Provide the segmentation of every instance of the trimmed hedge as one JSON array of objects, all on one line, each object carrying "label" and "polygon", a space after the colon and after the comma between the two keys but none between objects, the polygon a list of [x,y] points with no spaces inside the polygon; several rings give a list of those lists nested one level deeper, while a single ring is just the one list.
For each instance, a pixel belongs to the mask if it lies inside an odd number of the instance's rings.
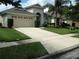
[{"label": "trimmed hedge", "polygon": [[13,26],[13,19],[8,19],[7,23],[8,21],[8,28],[12,28]]}]

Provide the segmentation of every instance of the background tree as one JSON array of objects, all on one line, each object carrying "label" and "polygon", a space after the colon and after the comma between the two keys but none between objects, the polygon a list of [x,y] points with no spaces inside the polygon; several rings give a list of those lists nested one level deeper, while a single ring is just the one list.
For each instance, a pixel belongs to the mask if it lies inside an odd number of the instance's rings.
[{"label": "background tree", "polygon": [[[70,0],[55,0],[55,4],[54,7],[50,8],[52,7],[49,7],[49,12],[52,12],[51,16],[53,14],[55,14],[55,27],[59,26],[59,22],[60,24],[59,20],[62,19],[63,12],[64,4],[66,4],[70,3]],[[53,13],[53,11],[54,11],[54,12]]]},{"label": "background tree", "polygon": [[16,7],[21,6],[20,4],[21,0],[0,0],[0,4],[5,4],[7,6],[9,4],[10,4]]},{"label": "background tree", "polygon": [[[62,19],[62,17],[64,13],[63,13],[65,5],[66,4],[70,3],[70,0],[55,0],[55,7],[56,13],[55,11],[56,16],[55,23],[55,27],[60,26],[58,25],[62,25],[60,23],[60,19]],[[58,17],[58,15],[59,15],[59,16]]]},{"label": "background tree", "polygon": [[42,7],[47,8],[48,8],[48,11],[44,14],[47,16],[45,16],[47,20],[47,24],[51,26],[51,22],[52,16],[54,12],[53,9],[54,11],[54,6],[52,4],[48,3],[44,6]]},{"label": "background tree", "polygon": [[70,10],[68,11],[66,15],[68,18],[68,20],[77,21],[79,21],[79,0],[75,0],[76,4],[72,6],[70,6]]}]

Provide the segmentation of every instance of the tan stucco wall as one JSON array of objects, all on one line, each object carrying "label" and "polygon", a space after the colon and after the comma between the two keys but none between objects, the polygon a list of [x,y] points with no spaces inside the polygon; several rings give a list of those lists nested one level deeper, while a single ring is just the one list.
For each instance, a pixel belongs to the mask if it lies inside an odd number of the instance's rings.
[{"label": "tan stucco wall", "polygon": [[44,22],[44,10],[41,8],[31,8],[26,11],[28,11],[35,14],[38,13],[42,14],[41,15],[40,24],[41,22],[40,26],[42,26]]},{"label": "tan stucco wall", "polygon": [[75,23],[75,27],[79,27],[79,22],[75,21],[68,21],[66,22],[72,26],[72,23]]},{"label": "tan stucco wall", "polygon": [[79,27],[79,22],[74,22],[76,23],[76,27]]},{"label": "tan stucco wall", "polygon": [[33,7],[32,9],[28,9],[27,11],[33,13],[34,11]]},{"label": "tan stucco wall", "polygon": [[4,17],[0,16],[0,24],[1,22],[3,27],[7,27],[7,16],[2,16]]},{"label": "tan stucco wall", "polygon": [[44,10],[42,9],[34,8],[34,13],[37,14],[35,13],[40,13],[41,15],[41,17],[40,24],[41,22],[40,26],[42,26],[44,22]]},{"label": "tan stucco wall", "polygon": [[2,23],[3,19],[0,15],[0,23]]},{"label": "tan stucco wall", "polygon": [[67,23],[71,25],[69,26],[72,26],[72,21],[69,21],[68,19]]}]

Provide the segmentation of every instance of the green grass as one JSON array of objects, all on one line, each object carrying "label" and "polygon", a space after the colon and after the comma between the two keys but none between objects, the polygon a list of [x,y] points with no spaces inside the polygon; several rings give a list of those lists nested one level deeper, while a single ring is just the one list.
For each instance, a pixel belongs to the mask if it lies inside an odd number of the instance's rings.
[{"label": "green grass", "polygon": [[0,28],[0,42],[6,42],[17,41],[19,39],[20,40],[29,39],[31,37],[29,37],[24,34],[13,29],[4,28]]},{"label": "green grass", "polygon": [[75,33],[79,33],[79,29],[72,30],[67,28],[53,28],[47,27],[49,28],[44,28],[45,30],[57,33],[62,35],[65,34]]},{"label": "green grass", "polygon": [[36,43],[32,43],[25,45],[27,44],[15,46],[5,48],[1,48],[0,51],[0,59],[34,59],[45,55],[48,54],[44,47],[40,44],[42,43],[37,42]]}]

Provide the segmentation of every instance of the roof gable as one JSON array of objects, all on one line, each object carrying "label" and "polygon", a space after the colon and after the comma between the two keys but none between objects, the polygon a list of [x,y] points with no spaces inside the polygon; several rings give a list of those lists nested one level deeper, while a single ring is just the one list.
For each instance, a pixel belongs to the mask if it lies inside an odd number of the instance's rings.
[{"label": "roof gable", "polygon": [[33,6],[42,7],[38,4],[34,4],[36,5],[31,5]]},{"label": "roof gable", "polygon": [[29,6],[24,9],[28,9],[33,8],[38,8],[43,9],[43,7],[42,6],[38,4],[34,4],[34,5]]},{"label": "roof gable", "polygon": [[1,14],[7,13],[5,14],[10,13],[18,13],[25,14],[36,15],[34,14],[29,12],[22,8],[12,8],[1,12]]}]

